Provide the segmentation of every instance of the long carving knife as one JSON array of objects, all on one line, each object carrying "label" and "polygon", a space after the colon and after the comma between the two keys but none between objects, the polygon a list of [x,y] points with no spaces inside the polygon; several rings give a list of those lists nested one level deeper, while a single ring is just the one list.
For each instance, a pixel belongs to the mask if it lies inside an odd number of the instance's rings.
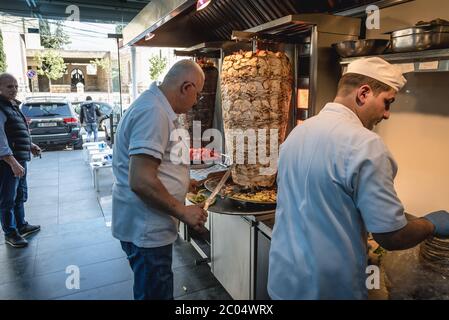
[{"label": "long carving knife", "polygon": [[207,199],[205,202],[203,209],[207,211],[210,205],[215,197],[220,191],[226,182],[229,177],[231,173],[231,167],[230,167],[223,176],[220,181],[215,188],[211,194]]}]

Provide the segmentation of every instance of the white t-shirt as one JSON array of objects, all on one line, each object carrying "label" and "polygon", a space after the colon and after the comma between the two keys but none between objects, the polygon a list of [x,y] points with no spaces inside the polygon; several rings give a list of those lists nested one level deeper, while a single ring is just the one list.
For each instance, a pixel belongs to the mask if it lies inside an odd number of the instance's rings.
[{"label": "white t-shirt", "polygon": [[122,241],[131,242],[137,246],[147,248],[164,246],[174,242],[177,237],[178,220],[164,212],[143,202],[130,188],[128,178],[130,156],[140,154],[146,154],[162,160],[158,170],[158,177],[169,193],[183,204],[189,185],[189,164],[176,164],[172,162],[174,156],[171,152],[179,141],[171,141],[170,136],[177,127],[177,116],[166,98],[154,82],[147,91],[142,93],[126,112],[119,124],[114,145],[113,172],[116,180],[113,187],[112,228],[113,236]]},{"label": "white t-shirt", "polygon": [[278,198],[269,259],[268,291],[272,299],[367,299],[366,279],[367,249],[366,244],[367,232],[378,233],[392,232],[403,228],[407,223],[404,213],[404,209],[395,191],[393,181],[397,171],[397,164],[378,135],[363,127],[362,123],[352,111],[343,105],[329,102],[318,115],[308,120],[293,130],[281,147],[278,170]]}]

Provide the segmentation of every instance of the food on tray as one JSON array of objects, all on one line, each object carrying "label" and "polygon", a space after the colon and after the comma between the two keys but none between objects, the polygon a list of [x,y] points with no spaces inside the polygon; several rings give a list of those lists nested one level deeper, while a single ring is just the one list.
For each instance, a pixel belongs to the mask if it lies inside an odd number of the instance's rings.
[{"label": "food on tray", "polygon": [[258,192],[250,193],[235,193],[231,195],[232,198],[245,201],[269,202],[271,202],[276,203],[276,191],[274,190],[263,190]]},{"label": "food on tray", "polygon": [[[232,177],[234,182],[242,186],[255,187],[268,187],[274,184],[276,171],[275,160],[271,160],[273,171],[267,174],[261,174],[260,169],[270,168],[269,157],[277,159],[277,155],[270,155],[270,129],[276,129],[278,147],[284,141],[287,125],[292,89],[292,71],[290,63],[285,53],[260,50],[254,53],[241,51],[225,57],[223,62],[221,78],[222,103],[224,127],[228,153],[232,152],[233,159],[238,159],[236,151],[242,149],[244,164],[237,163],[232,170]],[[240,139],[236,135],[236,130],[246,131],[252,129],[256,131],[256,143],[249,146],[248,139]],[[258,145],[261,138],[259,129],[266,129],[264,146]],[[260,164],[260,150],[264,150],[268,161]]]},{"label": "food on tray", "polygon": [[[205,189],[201,189],[196,193],[190,193],[192,192],[187,193],[186,198],[191,202],[195,204],[201,204],[206,201],[208,197],[207,190]],[[211,204],[212,205],[215,201],[215,199],[214,199]]]},{"label": "food on tray", "polygon": [[276,203],[277,194],[276,189],[272,187],[268,188],[252,188],[246,189],[234,184],[228,184],[222,189],[222,194],[226,197],[238,200],[253,202]]}]

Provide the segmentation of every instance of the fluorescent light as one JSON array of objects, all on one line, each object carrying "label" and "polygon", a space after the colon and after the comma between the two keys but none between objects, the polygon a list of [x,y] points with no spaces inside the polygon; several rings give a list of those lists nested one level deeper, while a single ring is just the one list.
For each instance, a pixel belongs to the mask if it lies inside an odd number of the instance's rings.
[{"label": "fluorescent light", "polygon": [[153,38],[154,38],[155,34],[150,32],[151,33],[146,34],[145,39],[145,41],[147,41]]},{"label": "fluorescent light", "polygon": [[196,10],[199,11],[203,9],[208,6],[211,2],[211,0],[197,0]]}]

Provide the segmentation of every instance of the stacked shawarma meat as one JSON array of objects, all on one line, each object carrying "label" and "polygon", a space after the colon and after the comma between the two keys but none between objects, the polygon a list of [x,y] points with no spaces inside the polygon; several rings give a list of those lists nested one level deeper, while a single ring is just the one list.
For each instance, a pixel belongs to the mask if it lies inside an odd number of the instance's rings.
[{"label": "stacked shawarma meat", "polygon": [[[227,152],[233,152],[233,157],[235,164],[238,159],[236,152],[243,147],[244,153],[244,164],[238,164],[233,168],[232,175],[234,183],[247,187],[271,187],[275,181],[276,167],[271,174],[261,173],[260,169],[270,167],[270,163],[262,164],[258,153],[264,145],[259,145],[260,133],[259,129],[266,129],[265,149],[267,157],[271,156],[270,151],[270,129],[278,129],[277,140],[279,146],[284,141],[286,132],[292,89],[292,76],[291,65],[285,53],[261,50],[254,53],[252,51],[235,53],[224,58],[221,76],[222,101],[224,128],[226,138]],[[235,137],[237,130],[244,130],[255,129],[257,146],[251,143],[248,149],[248,139],[244,139],[243,146],[241,141]],[[247,156],[256,154],[256,159]]]}]

